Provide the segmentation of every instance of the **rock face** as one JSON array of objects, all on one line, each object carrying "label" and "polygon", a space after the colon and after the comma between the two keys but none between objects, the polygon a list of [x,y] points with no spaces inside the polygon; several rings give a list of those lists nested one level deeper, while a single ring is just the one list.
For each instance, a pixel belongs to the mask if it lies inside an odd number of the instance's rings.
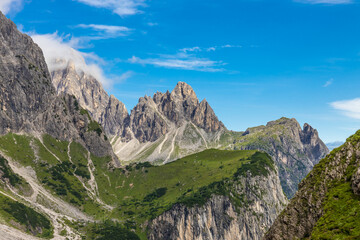
[{"label": "rock face", "polygon": [[[294,195],[297,190],[298,183],[306,176],[319,161],[329,153],[328,149],[318,136],[318,132],[309,125],[305,123],[303,130],[295,119],[282,118],[278,120],[269,122],[266,126],[261,126],[247,129],[245,132],[240,135],[233,135],[226,141],[230,142],[234,142],[226,147],[232,149],[254,149],[263,151],[272,156],[279,169],[279,174],[282,186],[286,195],[290,198]],[[224,134],[229,135],[230,133]]]},{"label": "rock face", "polygon": [[278,176],[274,170],[267,176],[251,176],[251,174],[241,178],[238,182],[234,182],[232,187],[238,196],[244,196],[247,202],[237,206],[229,197],[225,196],[214,195],[202,206],[187,207],[187,206],[178,204],[174,206],[168,211],[156,218],[151,222],[148,236],[150,240],[170,239],[189,240],[212,239],[216,240],[235,239],[250,239],[257,240],[261,238],[270,227],[278,215],[287,204],[287,200],[282,191]]},{"label": "rock face", "polygon": [[152,161],[167,162],[192,153],[204,150],[210,146],[215,147],[214,141],[225,129],[224,125],[219,121],[214,112],[206,100],[199,101],[193,89],[187,84],[183,82],[178,83],[172,92],[162,93],[158,92],[152,97],[147,96],[140,98],[138,103],[129,114],[124,104],[113,96],[109,96],[97,80],[76,68],[73,63],[69,62],[66,68],[52,71],[53,84],[58,94],[65,93],[74,95],[81,106],[87,110],[93,118],[101,124],[105,131],[106,135],[113,139],[113,147],[119,158],[124,161]]},{"label": "rock face", "polygon": [[113,96],[109,96],[98,80],[91,76],[76,68],[76,66],[70,61],[65,69],[59,69],[52,72],[52,81],[58,94],[65,93],[75,96],[80,105],[87,110],[88,110],[92,117],[104,127],[105,133],[109,136],[122,135],[124,129],[125,119],[128,118],[128,112],[124,104],[118,100]]},{"label": "rock face", "polygon": [[218,141],[221,135],[226,129],[223,124],[219,121],[213,110],[206,100],[199,101],[193,89],[187,84],[183,82],[179,82],[170,94],[169,90],[165,93],[158,92],[152,97],[147,96],[140,98],[138,103],[131,112],[130,116],[124,122],[123,133],[112,141],[115,152],[122,161],[148,161],[155,162],[159,164],[175,160],[181,157],[213,147],[214,148],[218,147]]},{"label": "rock face", "polygon": [[30,37],[18,31],[15,24],[0,13],[0,110],[0,134],[5,134],[9,132],[22,132],[37,135],[46,133],[58,139],[80,142],[95,154],[100,156],[113,155],[113,152],[109,143],[102,132],[89,131],[89,126],[92,121],[87,115],[81,113],[79,103],[71,96],[64,94],[57,96],[56,92],[53,86],[41,49],[34,43]]},{"label": "rock face", "polygon": [[122,135],[124,131],[125,125],[126,127],[126,122],[129,117],[129,115],[125,105],[112,95],[111,95],[109,99],[108,104],[105,109],[103,114],[101,114],[99,121],[103,126],[105,131],[109,136],[113,136]]},{"label": "rock face", "polygon": [[250,128],[241,133],[228,131],[218,119],[210,105],[205,99],[200,103],[192,87],[182,81],[178,83],[172,92],[163,93],[159,92],[155,93],[153,97],[147,96],[140,98],[138,104],[134,107],[129,115],[124,104],[112,96],[108,96],[96,79],[83,73],[78,73],[73,65],[69,64],[65,70],[59,70],[52,73],[53,81],[58,93],[65,92],[75,95],[81,106],[87,109],[102,125],[107,135],[111,137],[114,151],[123,162],[142,161],[149,161],[158,164],[166,163],[187,155],[210,148],[233,149],[253,149],[265,151],[273,157],[279,169],[281,183],[286,194],[290,198],[295,194],[298,184],[308,173],[318,161],[328,153],[328,149],[319,137],[317,131],[306,123],[302,129],[296,120],[284,118],[270,122],[265,126]]},{"label": "rock face", "polygon": [[349,138],[344,145],[334,150],[315,167],[301,183],[298,191],[285,210],[276,220],[264,239],[301,239],[305,238],[310,239],[340,239],[357,239],[359,236],[358,212],[360,208],[359,192],[360,172],[359,166],[360,162],[360,130],[356,134]]},{"label": "rock face", "polygon": [[168,92],[164,93],[157,92],[152,98],[148,97],[140,98],[138,105],[132,110],[130,117],[130,129],[138,140],[143,143],[148,141],[153,142],[168,133],[173,126],[178,128],[189,122],[194,124],[198,127],[205,130],[205,132],[216,132],[224,128],[224,125],[219,121],[214,112],[205,99],[200,103],[193,89],[187,84],[183,82],[179,82],[171,93]]},{"label": "rock face", "polygon": [[74,95],[77,99],[80,105],[89,111],[94,119],[98,122],[100,120],[104,111],[108,104],[109,100],[109,96],[98,81],[93,77],[82,72],[77,72],[75,64],[71,61],[67,63],[67,67],[63,70],[59,70],[51,72],[53,83],[58,94],[59,93],[66,93],[70,95]]}]

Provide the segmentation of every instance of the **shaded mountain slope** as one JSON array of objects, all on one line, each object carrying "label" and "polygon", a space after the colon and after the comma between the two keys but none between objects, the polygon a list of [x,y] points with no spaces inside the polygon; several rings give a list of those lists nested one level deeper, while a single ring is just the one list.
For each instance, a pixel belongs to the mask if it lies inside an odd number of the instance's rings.
[{"label": "shaded mountain slope", "polygon": [[91,131],[91,127],[92,119],[82,112],[77,100],[70,96],[64,94],[57,96],[41,50],[32,40],[29,36],[21,33],[17,30],[16,25],[5,17],[4,15],[0,14],[0,110],[0,133],[5,134],[9,132],[29,133],[34,135],[47,133],[59,139],[78,141],[99,156],[112,155],[116,159],[110,145],[102,131]]},{"label": "shaded mountain slope", "polygon": [[264,239],[358,239],[360,236],[359,216],[360,208],[360,172],[359,168],[360,160],[360,130],[357,133],[347,139],[346,143],[340,147],[333,150],[330,154],[320,161],[309,174],[301,183],[298,191],[287,207],[277,219]]}]

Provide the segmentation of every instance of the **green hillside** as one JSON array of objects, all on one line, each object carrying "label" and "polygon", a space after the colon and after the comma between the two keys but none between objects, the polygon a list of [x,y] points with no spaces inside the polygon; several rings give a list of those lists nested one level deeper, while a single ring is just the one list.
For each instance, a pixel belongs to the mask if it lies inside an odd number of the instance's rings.
[{"label": "green hillside", "polygon": [[48,218],[29,207],[20,202],[16,201],[12,199],[0,192],[0,222],[4,222],[11,226],[23,231],[39,237],[46,238],[53,238],[53,228]]},{"label": "green hillside", "polygon": [[[70,221],[68,225],[82,232],[86,232],[89,239],[94,235],[101,236],[98,229],[106,229],[121,232],[132,228],[144,239],[146,230],[141,224],[159,215],[170,208],[175,204],[180,203],[190,206],[204,204],[213,194],[226,195],[238,206],[247,203],[245,198],[231,194],[233,182],[240,176],[249,171],[254,175],[267,175],[269,170],[275,170],[272,160],[267,154],[254,151],[240,151],[218,150],[212,149],[186,157],[162,166],[153,166],[147,162],[134,164],[121,168],[112,168],[110,157],[100,158],[88,153],[80,144],[60,141],[44,134],[42,142],[35,138],[23,135],[9,134],[0,138],[0,150],[14,161],[24,166],[35,170],[37,179],[49,192],[71,204],[96,220],[104,221],[117,219],[118,225],[114,226],[107,224],[104,228],[90,224],[86,225]],[[93,185],[91,182],[93,176],[96,183],[94,192],[89,192]],[[12,181],[20,181],[15,176]]]}]

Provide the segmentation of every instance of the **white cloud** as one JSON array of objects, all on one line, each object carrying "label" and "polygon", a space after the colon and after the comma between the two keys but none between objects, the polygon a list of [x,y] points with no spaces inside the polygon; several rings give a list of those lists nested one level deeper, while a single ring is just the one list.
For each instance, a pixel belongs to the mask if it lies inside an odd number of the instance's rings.
[{"label": "white cloud", "polygon": [[62,37],[55,33],[53,34],[46,34],[42,35],[36,34],[30,34],[34,41],[42,48],[49,70],[52,71],[62,69],[66,67],[69,62],[73,62],[76,67],[76,70],[80,72],[82,71],[93,76],[98,80],[106,87],[110,85],[110,80],[106,78],[100,66],[105,63],[101,58],[96,55],[92,53],[84,53],[77,50],[74,48],[79,48],[81,40],[74,38],[69,39],[69,36]]},{"label": "white cloud", "polygon": [[145,6],[144,2],[146,1],[144,0],[76,0],[79,2],[95,7],[99,8],[103,8],[111,10],[115,13],[122,17],[132,15],[134,15],[142,12],[142,11],[138,9]]},{"label": "white cloud", "polygon": [[206,58],[199,58],[192,55],[189,55],[185,53],[179,53],[174,55],[161,55],[157,58],[142,59],[135,56],[127,60],[131,63],[146,65],[151,65],[159,67],[188,70],[208,72],[219,72],[225,70],[219,66],[226,65],[219,61],[213,61]]},{"label": "white cloud", "polygon": [[323,86],[324,87],[328,87],[333,84],[333,81],[335,80],[331,79],[327,81]]},{"label": "white cloud", "polygon": [[128,71],[124,73],[118,77],[117,78],[117,82],[123,82],[130,78],[134,75],[134,72],[130,71]]},{"label": "white cloud", "polygon": [[197,45],[196,47],[186,48],[180,49],[181,52],[186,52],[184,53],[189,52],[199,52],[203,50],[199,47]]},{"label": "white cloud", "polygon": [[95,31],[99,34],[98,36],[88,37],[89,38],[93,40],[99,39],[110,38],[118,37],[122,36],[126,36],[132,31],[129,28],[122,26],[102,25],[94,24],[80,24],[75,27],[87,29],[91,29]]},{"label": "white cloud", "polygon": [[185,53],[190,52],[204,52],[202,51],[210,52],[215,51],[220,49],[229,48],[240,48],[243,46],[239,45],[231,45],[227,44],[227,45],[218,46],[214,46],[205,48],[197,47],[199,46],[189,48],[185,48],[178,50]]},{"label": "white cloud", "polygon": [[295,2],[298,2],[308,4],[328,4],[332,5],[343,4],[348,4],[353,3],[353,0],[295,0]]},{"label": "white cloud", "polygon": [[339,110],[345,115],[351,118],[358,119],[360,119],[360,98],[356,98],[356,99],[340,101],[337,101],[329,104],[334,108],[334,109]]},{"label": "white cloud", "polygon": [[7,14],[11,11],[17,11],[21,10],[23,1],[21,0],[0,0],[0,10],[3,14]]}]

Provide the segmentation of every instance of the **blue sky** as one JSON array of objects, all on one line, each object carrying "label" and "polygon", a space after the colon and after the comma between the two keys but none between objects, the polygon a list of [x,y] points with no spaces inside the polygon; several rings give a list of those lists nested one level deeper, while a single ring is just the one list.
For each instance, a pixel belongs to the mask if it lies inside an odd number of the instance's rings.
[{"label": "blue sky", "polygon": [[108,92],[124,102],[129,110],[133,108],[139,97],[161,91],[172,90],[178,81],[185,81],[193,87],[200,99],[206,98],[228,129],[241,131],[248,127],[260,125],[283,116],[297,119],[302,124],[306,122],[317,128],[324,142],[343,140],[360,128],[360,3],[356,0],[221,0],[173,0],[169,1],[127,0],[1,0],[0,9],[17,24],[20,30],[33,36],[43,49],[50,68],[56,68],[50,61],[58,56],[72,59],[103,82]]}]

